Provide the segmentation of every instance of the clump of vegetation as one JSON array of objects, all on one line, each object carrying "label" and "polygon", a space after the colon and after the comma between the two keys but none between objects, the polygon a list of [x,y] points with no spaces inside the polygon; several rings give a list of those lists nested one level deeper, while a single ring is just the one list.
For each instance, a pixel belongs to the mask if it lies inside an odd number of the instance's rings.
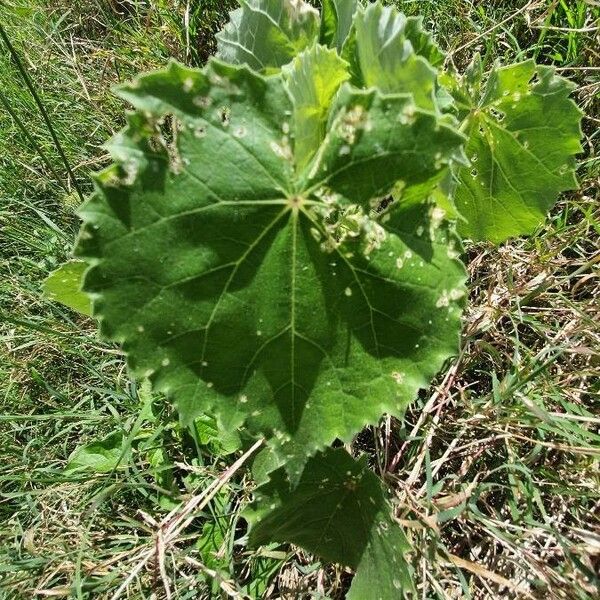
[{"label": "clump of vegetation", "polygon": [[[450,68],[438,74],[444,56],[418,22],[377,4],[362,8],[351,2],[325,2],[323,20],[306,4],[244,3],[219,37],[219,58],[201,70],[174,64],[119,88],[136,109],[109,147],[114,163],[98,176],[98,191],[81,211],[85,222],[77,251],[94,265],[86,280],[104,336],[122,343],[142,389],[134,394],[143,405],[132,423],[72,452],[64,472],[69,480],[90,482],[89,473],[104,474],[102,489],[93,491],[94,504],[105,501],[104,487],[124,468],[123,484],[169,512],[160,522],[143,514],[147,526],[158,531],[155,544],[125,542],[125,579],[82,564],[83,548],[95,546],[80,538],[74,585],[101,590],[116,585],[115,598],[132,585],[170,595],[179,573],[191,587],[202,584],[204,592],[263,596],[277,572],[277,590],[286,593],[286,557],[274,544],[241,561],[233,548],[291,541],[326,559],[358,570],[347,597],[395,597],[433,585],[431,577],[417,575],[420,560],[429,574],[450,567],[468,594],[467,572],[483,583],[528,593],[579,584],[585,591],[595,584],[590,563],[577,572],[535,571],[541,580],[520,582],[520,539],[505,536],[501,524],[507,501],[514,519],[524,514],[537,523],[541,504],[531,500],[536,476],[519,492],[526,466],[512,468],[514,453],[489,462],[462,488],[460,482],[478,462],[452,466],[451,456],[484,442],[457,442],[477,429],[477,418],[486,412],[520,432],[534,424],[536,433],[493,433],[493,443],[514,438],[534,446],[528,465],[559,445],[554,436],[571,438],[563,450],[593,457],[594,434],[587,427],[565,428],[561,412],[531,401],[527,393],[562,357],[545,345],[522,361],[522,333],[516,330],[516,355],[507,365],[500,349],[492,361],[507,370],[504,378],[479,372],[478,351],[468,350],[482,332],[498,328],[475,301],[462,350],[457,347],[466,287],[454,221],[463,237],[498,241],[533,230],[562,191],[575,188],[574,155],[580,151],[579,111],[568,97],[573,88],[550,69],[529,61],[490,69],[478,56],[461,78]],[[48,293],[74,307],[88,309],[69,284],[80,280],[81,264],[70,263],[47,282]],[[393,425],[446,361],[460,354],[432,398],[409,409],[405,424],[417,417],[409,433]],[[247,507],[248,485],[239,467],[264,443],[269,447],[254,458],[255,501]],[[432,442],[444,408],[453,403],[451,437],[436,450]],[[519,303],[519,311],[547,293],[554,283],[542,276]],[[384,485],[368,468],[369,458],[388,484],[405,471],[391,509]],[[213,481],[195,460],[231,461],[231,466]],[[149,494],[130,482],[140,460],[148,465]],[[206,519],[187,545],[184,533],[207,506],[220,513]],[[512,558],[494,563],[497,551],[481,541],[490,531]],[[332,596],[345,591],[347,582],[328,566]],[[240,507],[253,524],[249,539],[240,536]],[[341,448],[323,450],[331,442],[350,444],[362,428],[351,454]],[[158,391],[175,400],[179,421],[173,420],[171,404],[159,401]],[[460,551],[459,528],[467,530],[473,541]],[[452,398],[456,384],[475,391]],[[574,422],[594,423],[593,413],[579,415]],[[384,429],[368,429],[387,412]],[[560,406],[567,416],[580,401]],[[361,445],[367,452],[360,460],[353,459]],[[181,503],[184,487],[195,493]],[[416,496],[409,489],[424,478]],[[587,521],[586,500],[578,506]],[[483,264],[480,252],[470,268]],[[459,371],[471,359],[473,370]]]}]

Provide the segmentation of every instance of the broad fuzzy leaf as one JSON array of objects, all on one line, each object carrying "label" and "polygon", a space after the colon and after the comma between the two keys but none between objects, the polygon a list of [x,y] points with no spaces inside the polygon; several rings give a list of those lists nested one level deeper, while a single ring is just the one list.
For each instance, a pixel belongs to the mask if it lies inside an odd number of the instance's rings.
[{"label": "broad fuzzy leaf", "polygon": [[[93,263],[85,285],[95,296],[95,309],[104,336],[122,343],[133,371],[150,377],[155,387],[173,398],[186,425],[205,411],[219,416],[226,427],[244,425],[250,434],[264,437],[291,474],[299,476],[305,459],[337,438],[348,440],[367,423],[375,423],[384,411],[398,415],[457,349],[465,273],[452,248],[454,240],[437,212],[422,206],[381,216],[367,210],[370,196],[387,194],[397,178],[406,177],[405,187],[428,192],[428,182],[444,171],[450,156],[463,138],[432,114],[413,109],[406,96],[364,92],[347,87],[331,109],[332,129],[307,169],[296,169],[294,104],[280,75],[264,77],[246,68],[213,61],[203,72],[173,64],[166,70],[143,76],[119,92],[137,107],[128,127],[110,146],[117,163],[98,177],[98,192],[81,212],[85,224],[77,252]],[[174,142],[166,149],[155,128],[165,114],[174,114]]]},{"label": "broad fuzzy leaf", "polygon": [[240,0],[241,7],[230,14],[230,21],[221,32],[217,34],[218,49],[217,56],[227,62],[235,64],[246,64],[255,70],[273,72],[289,62],[301,51],[316,41],[319,31],[319,12],[302,0]]},{"label": "broad fuzzy leaf", "polygon": [[344,44],[352,28],[353,17],[358,7],[358,0],[323,0],[322,7],[320,42],[341,52]]},{"label": "broad fuzzy leaf", "polygon": [[51,273],[45,281],[43,287],[44,295],[51,300],[59,302],[78,312],[87,316],[91,316],[92,311],[90,299],[87,294],[82,291],[81,287],[84,273],[89,266],[83,261],[69,261],[60,266],[58,269]]},{"label": "broad fuzzy leaf", "polygon": [[354,19],[352,38],[344,49],[343,56],[352,66],[353,84],[366,88],[375,87],[384,92],[391,93],[410,93],[419,107],[432,110],[436,107],[435,94],[437,74],[430,61],[439,65],[441,54],[429,35],[423,30],[421,20],[413,17],[408,18],[393,7],[384,7],[378,2],[358,10]]},{"label": "broad fuzzy leaf", "polygon": [[412,588],[411,570],[404,557],[411,547],[399,526],[391,517],[391,508],[385,497],[380,480],[369,469],[364,460],[356,461],[343,449],[330,449],[309,459],[297,487],[291,490],[283,468],[271,474],[270,481],[257,490],[254,504],[246,515],[251,524],[250,543],[258,545],[273,541],[294,543],[329,561],[342,564],[358,570],[347,598],[358,600],[373,600],[397,598]]},{"label": "broad fuzzy leaf", "polygon": [[476,61],[470,69],[464,84],[457,84],[452,91],[463,113],[469,137],[466,151],[472,165],[459,170],[455,199],[458,210],[467,221],[459,223],[459,231],[465,237],[500,242],[510,237],[531,233],[541,223],[561,192],[576,188],[575,155],[581,151],[581,111],[569,97],[575,86],[557,75],[551,67],[538,66],[532,61],[493,69],[486,84],[482,83],[481,61]]}]

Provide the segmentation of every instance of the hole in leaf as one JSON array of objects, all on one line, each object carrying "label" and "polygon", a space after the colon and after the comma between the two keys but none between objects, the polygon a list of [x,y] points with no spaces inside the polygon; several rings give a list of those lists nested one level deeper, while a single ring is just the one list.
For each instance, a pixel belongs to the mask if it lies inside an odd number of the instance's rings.
[{"label": "hole in leaf", "polygon": [[491,107],[490,112],[490,113],[493,117],[499,121],[503,121],[505,117],[505,113],[496,109],[492,108]]}]

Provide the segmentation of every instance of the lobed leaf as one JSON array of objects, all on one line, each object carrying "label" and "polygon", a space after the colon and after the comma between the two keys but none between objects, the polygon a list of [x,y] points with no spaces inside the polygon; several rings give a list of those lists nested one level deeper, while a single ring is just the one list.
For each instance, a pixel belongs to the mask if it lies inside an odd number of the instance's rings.
[{"label": "lobed leaf", "polygon": [[319,31],[319,12],[302,0],[239,0],[241,7],[230,14],[230,22],[216,35],[218,47],[217,56],[227,62],[234,64],[245,64],[258,71],[273,72],[289,62],[301,51],[308,47],[317,39]]},{"label": "lobed leaf", "polygon": [[430,36],[422,29],[421,19],[408,17],[393,7],[384,7],[378,2],[369,5],[365,8],[359,8],[355,15],[351,39],[345,47],[342,55],[351,65],[352,81],[356,86],[368,88],[374,87],[385,93],[411,93],[418,107],[432,110],[436,108],[435,96],[437,77],[437,72],[431,64],[439,64],[442,55]]},{"label": "lobed leaf", "polygon": [[[77,252],[93,264],[84,287],[95,296],[94,310],[104,336],[122,343],[133,373],[150,377],[154,386],[174,400],[183,422],[193,428],[194,419],[205,412],[217,416],[226,428],[244,425],[249,434],[267,438],[270,449],[296,478],[308,457],[337,439],[348,440],[367,423],[375,423],[384,411],[398,416],[457,349],[466,274],[453,248],[455,239],[437,211],[417,204],[385,214],[378,212],[381,199],[403,175],[406,188],[426,199],[431,181],[442,175],[463,137],[433,114],[419,109],[405,113],[410,97],[344,88],[330,110],[331,129],[314,158],[304,169],[296,158],[296,130],[305,126],[296,116],[299,100],[289,95],[289,75],[262,76],[247,68],[213,61],[202,72],[172,63],[167,70],[144,75],[118,92],[136,107],[127,127],[109,146],[116,163],[98,176],[98,192],[81,210],[84,226]],[[170,114],[172,143],[160,138],[160,123]]]},{"label": "lobed leaf", "polygon": [[391,508],[385,496],[380,479],[370,471],[365,460],[355,461],[344,449],[338,448],[319,453],[308,461],[298,485],[291,490],[284,470],[280,469],[272,473],[269,482],[257,489],[254,503],[246,515],[250,522],[250,544],[259,545],[269,542],[292,542],[329,561],[343,564],[357,571],[347,597],[358,600],[378,600],[382,598],[395,598],[413,589],[411,570],[405,558],[410,549],[408,542],[401,529],[391,516]]},{"label": "lobed leaf", "polygon": [[472,165],[459,168],[455,202],[465,222],[459,222],[459,232],[465,237],[499,243],[511,237],[532,233],[555,203],[560,193],[577,187],[575,155],[581,151],[581,111],[569,97],[575,85],[556,75],[552,67],[536,66],[532,60],[510,66],[494,68],[484,84],[481,62],[477,59],[466,74],[464,84],[455,84],[452,92],[462,110],[469,139],[465,150]]}]

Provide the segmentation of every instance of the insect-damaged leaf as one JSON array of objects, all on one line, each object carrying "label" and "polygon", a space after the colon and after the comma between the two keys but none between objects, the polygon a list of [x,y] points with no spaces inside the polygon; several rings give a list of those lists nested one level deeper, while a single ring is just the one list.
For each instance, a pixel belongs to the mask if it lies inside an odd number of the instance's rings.
[{"label": "insect-damaged leaf", "polygon": [[408,94],[381,94],[376,89],[360,90],[345,84],[336,97],[330,115],[327,135],[308,171],[308,186],[326,185],[353,202],[369,207],[371,201],[386,196],[398,181],[403,193],[421,201],[427,198],[443,173],[443,166],[453,159],[460,160],[462,155],[456,130],[432,113],[418,108]]},{"label": "insect-damaged leaf", "polygon": [[327,560],[351,567],[357,571],[347,598],[357,600],[373,600],[397,598],[413,588],[410,568],[404,556],[410,549],[408,542],[399,526],[391,517],[391,507],[385,497],[380,479],[370,471],[364,460],[355,461],[344,449],[329,449],[308,460],[298,485],[291,489],[283,468],[273,472],[269,482],[257,489],[255,502],[246,515],[251,524],[250,543],[260,545],[273,541],[294,543]]},{"label": "insect-damaged leaf", "polygon": [[[96,295],[95,309],[104,336],[122,343],[134,373],[149,376],[155,387],[173,398],[186,424],[207,411],[233,427],[245,422],[246,432],[264,437],[291,474],[299,476],[305,459],[337,438],[348,440],[367,423],[375,423],[384,411],[398,415],[457,349],[465,272],[452,247],[454,239],[436,211],[418,204],[409,210],[380,215],[378,197],[370,210],[369,195],[385,194],[406,172],[406,187],[427,197],[429,181],[442,171],[462,139],[451,127],[416,109],[405,113],[408,98],[346,88],[331,110],[332,127],[312,161],[303,170],[295,161],[295,107],[281,75],[264,77],[246,68],[213,61],[203,72],[172,64],[168,69],[143,76],[119,92],[137,108],[126,130],[111,144],[116,163],[98,177],[98,192],[81,212],[85,225],[77,252],[93,262],[85,286]],[[157,133],[157,122],[167,114],[173,114],[172,142],[167,149]]]},{"label": "insect-damaged leaf", "polygon": [[240,0],[241,7],[230,14],[230,21],[221,32],[217,34],[218,48],[217,57],[234,64],[247,64],[253,69],[268,72],[274,71],[292,60],[295,55],[313,43],[317,38],[319,30],[319,12],[302,0]]},{"label": "insect-damaged leaf", "polygon": [[456,207],[466,220],[458,225],[460,233],[475,240],[502,241],[510,237],[530,233],[542,222],[562,191],[577,188],[575,155],[581,151],[581,111],[569,97],[575,85],[556,75],[551,67],[537,66],[531,60],[519,64],[493,69],[486,83],[482,83],[482,69],[480,61],[473,64],[463,85],[456,83],[452,91],[467,123],[469,138],[466,149],[471,165],[458,171],[459,182],[455,195]]}]

